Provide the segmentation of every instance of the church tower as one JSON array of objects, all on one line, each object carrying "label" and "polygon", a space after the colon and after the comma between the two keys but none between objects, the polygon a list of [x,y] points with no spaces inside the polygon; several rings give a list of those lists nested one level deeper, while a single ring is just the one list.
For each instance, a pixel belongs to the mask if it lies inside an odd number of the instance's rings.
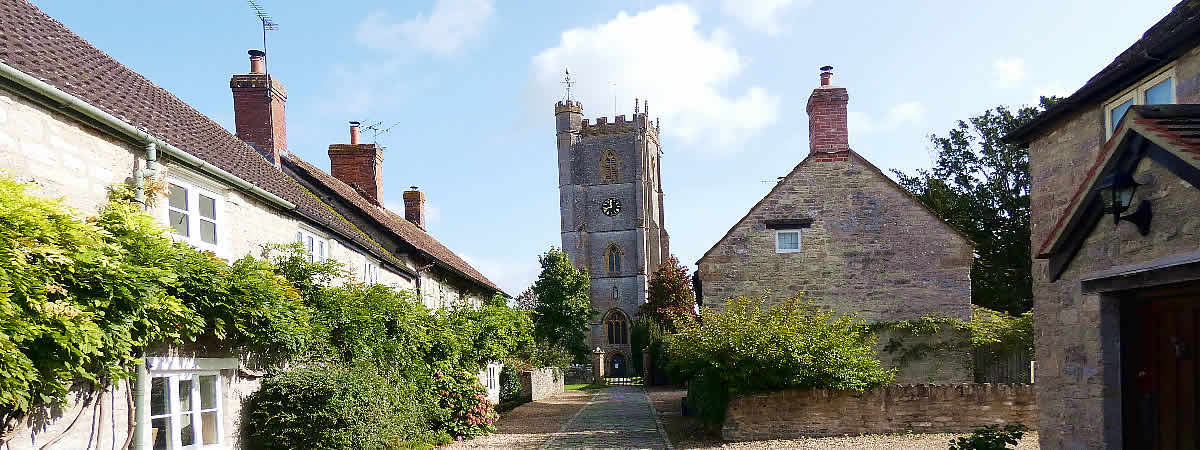
[{"label": "church tower", "polygon": [[590,348],[600,347],[606,351],[606,372],[618,376],[628,376],[632,357],[630,343],[631,320],[646,300],[649,277],[661,262],[669,256],[669,240],[664,223],[658,126],[649,119],[647,106],[640,109],[636,101],[632,120],[619,114],[612,123],[605,117],[598,118],[594,124],[583,118],[583,107],[579,102],[568,99],[555,104],[559,173],[562,247],[575,265],[591,276],[591,306],[600,314],[591,320]]}]

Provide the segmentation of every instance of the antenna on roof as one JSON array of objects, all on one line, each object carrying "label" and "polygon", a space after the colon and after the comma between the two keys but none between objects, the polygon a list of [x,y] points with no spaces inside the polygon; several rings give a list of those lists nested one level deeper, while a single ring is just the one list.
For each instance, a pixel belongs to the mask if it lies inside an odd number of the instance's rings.
[{"label": "antenna on roof", "polygon": [[267,31],[271,31],[278,30],[278,24],[274,22],[265,9],[254,0],[247,0],[250,7],[261,22],[263,31],[263,50],[265,54],[267,50]]},{"label": "antenna on roof", "polygon": [[377,121],[362,128],[372,132],[372,142],[377,144],[377,138],[382,135],[386,134],[391,131],[394,127],[398,126],[402,121],[399,121],[385,128],[383,126],[383,121]]}]

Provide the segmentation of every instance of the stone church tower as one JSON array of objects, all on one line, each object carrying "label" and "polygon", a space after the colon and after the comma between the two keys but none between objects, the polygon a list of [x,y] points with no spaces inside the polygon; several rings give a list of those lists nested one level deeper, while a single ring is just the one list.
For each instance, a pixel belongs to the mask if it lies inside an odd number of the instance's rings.
[{"label": "stone church tower", "polygon": [[562,247],[576,266],[591,275],[591,306],[600,313],[591,321],[590,348],[600,347],[606,351],[606,372],[619,376],[628,375],[631,359],[630,344],[631,320],[646,299],[649,276],[669,254],[669,238],[664,226],[658,127],[648,119],[648,106],[640,111],[636,102],[632,121],[619,114],[611,124],[604,116],[593,123],[583,117],[582,104],[568,99],[555,105],[559,172]]}]

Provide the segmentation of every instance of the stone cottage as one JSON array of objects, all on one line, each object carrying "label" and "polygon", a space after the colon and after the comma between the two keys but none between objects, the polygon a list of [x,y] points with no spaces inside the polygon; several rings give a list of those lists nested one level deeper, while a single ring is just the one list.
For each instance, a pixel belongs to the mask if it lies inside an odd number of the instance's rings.
[{"label": "stone cottage", "polygon": [[[848,90],[831,84],[830,66],[821,72],[821,81],[808,100],[810,146],[808,155],[697,261],[702,305],[720,309],[729,298],[740,296],[756,297],[770,291],[770,300],[778,301],[802,292],[819,305],[843,312],[855,312],[871,322],[909,320],[930,315],[970,320],[972,242],[936,216],[879,169],[849,147],[847,123]],[[929,357],[902,369],[900,382],[970,382],[971,378],[967,354],[956,354],[946,357]],[[886,363],[898,364],[888,352],[880,352]],[[887,335],[880,337],[881,346],[890,341]]]},{"label": "stone cottage", "polygon": [[[39,195],[64,198],[68,205],[89,214],[106,200],[105,187],[119,183],[141,186],[160,179],[166,187],[163,197],[146,210],[171,228],[173,238],[230,260],[257,253],[263,243],[302,242],[312,259],[334,259],[344,264],[358,280],[417,290],[428,306],[440,306],[459,299],[476,303],[500,291],[493,283],[423,230],[423,193],[415,189],[405,193],[405,213],[393,213],[382,207],[381,156],[373,146],[360,144],[352,137],[351,144],[331,146],[332,176],[290,153],[285,122],[286,91],[278,78],[266,74],[264,52],[250,51],[250,73],[234,75],[230,81],[235,113],[236,135],[98,49],[24,0],[0,0],[0,171],[34,185]],[[117,386],[98,400],[106,405],[94,428],[104,433],[90,448],[119,448],[129,434],[129,418],[135,417],[134,441],[142,448],[181,448],[184,442],[194,442],[198,448],[236,448],[240,401],[257,387],[256,371],[244,366],[240,356],[172,347],[150,352],[135,381]],[[44,411],[44,416],[27,419],[7,443],[6,449],[38,448],[60,435],[84,406],[74,403]],[[54,448],[86,448],[94,436],[88,426],[75,426]],[[180,411],[178,399],[187,396],[208,407],[192,412]],[[133,408],[131,404],[149,404],[151,398],[168,400],[157,407]],[[195,420],[203,426],[185,427],[185,419]]]},{"label": "stone cottage", "polygon": [[1185,0],[1068,98],[1005,137],[1010,142],[1028,145],[1030,158],[1035,331],[1040,440],[1043,448],[1198,448],[1199,442],[1197,353],[1200,348],[1200,174],[1200,28],[1200,4]]}]

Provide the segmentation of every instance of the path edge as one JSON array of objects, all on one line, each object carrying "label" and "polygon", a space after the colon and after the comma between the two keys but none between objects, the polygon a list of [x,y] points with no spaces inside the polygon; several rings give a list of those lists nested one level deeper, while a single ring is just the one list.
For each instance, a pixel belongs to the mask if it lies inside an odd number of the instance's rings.
[{"label": "path edge", "polygon": [[588,402],[582,407],[556,432],[539,447],[539,450],[543,450],[548,449],[550,444],[557,436],[563,434],[575,422],[579,415],[589,407],[592,406],[596,399],[603,391],[603,390],[590,395]]},{"label": "path edge", "polygon": [[649,406],[656,423],[656,427],[660,435],[666,446],[666,450],[674,450],[674,446],[670,440],[660,417],[654,405],[653,399],[650,398],[647,390],[642,386],[643,393]]}]

